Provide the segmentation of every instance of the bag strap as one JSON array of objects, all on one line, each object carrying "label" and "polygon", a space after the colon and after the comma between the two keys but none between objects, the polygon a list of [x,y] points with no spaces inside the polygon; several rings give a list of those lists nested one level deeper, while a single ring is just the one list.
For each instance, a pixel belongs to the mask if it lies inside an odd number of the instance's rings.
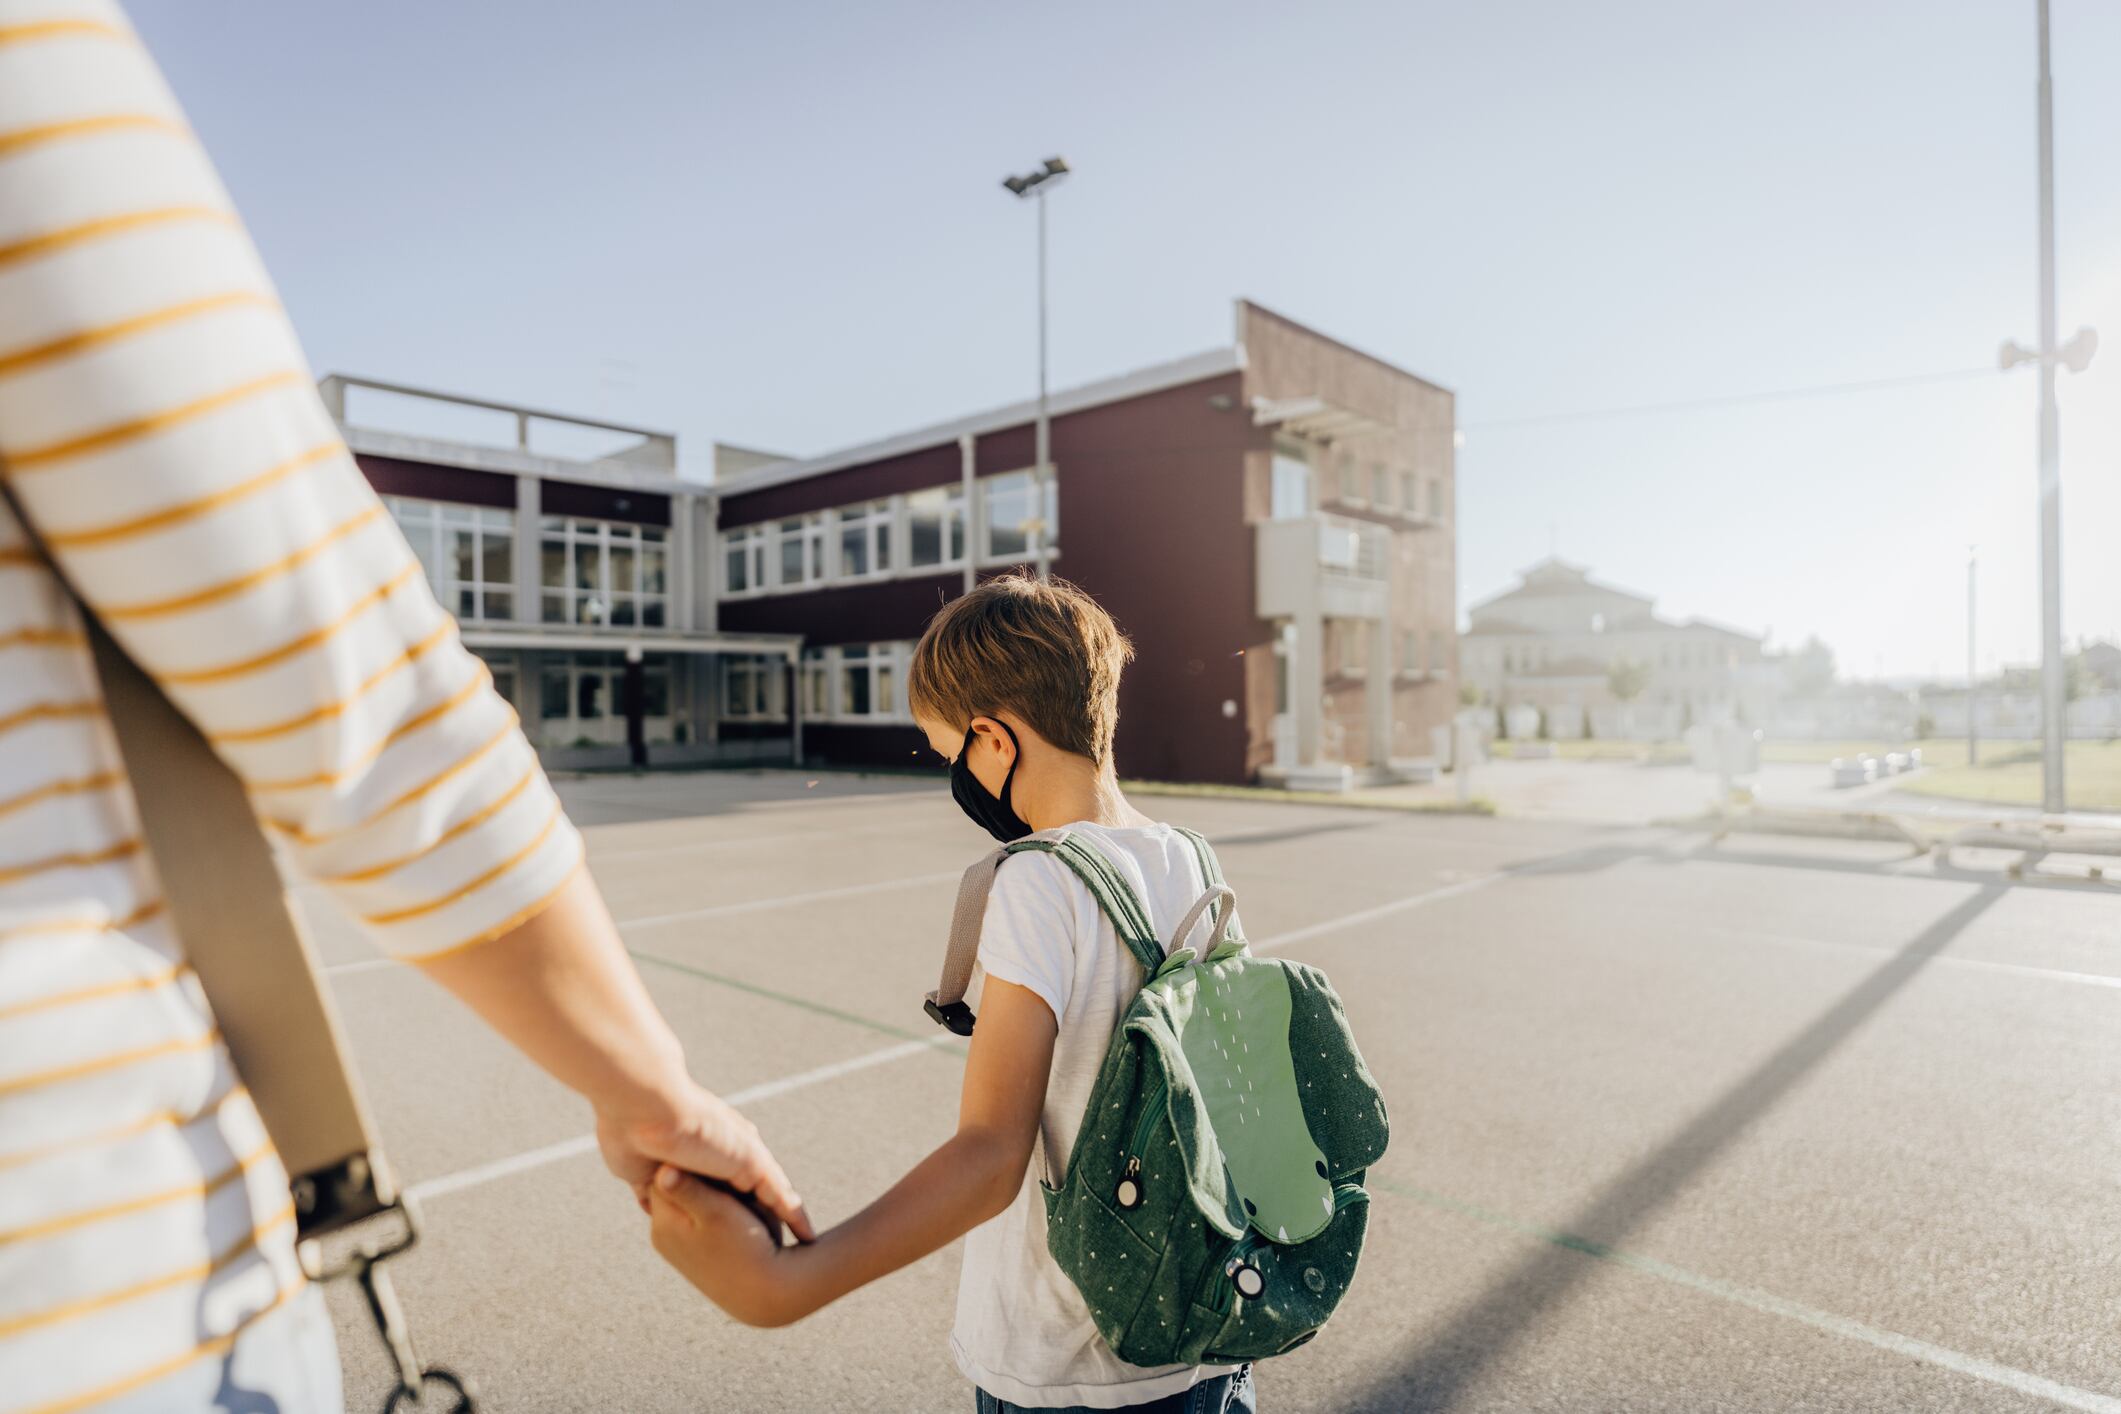
[{"label": "bag strap", "polygon": [[341,1029],[268,844],[240,781],[147,674],[118,645],[56,565],[10,486],[0,488],[22,530],[64,586],[81,614],[103,697],[175,931],[207,997],[228,1050],[291,1180],[300,1235],[305,1239],[384,1211],[395,1203],[395,1188],[349,1066]]},{"label": "bag strap", "polygon": [[1035,833],[991,851],[964,872],[954,906],[939,986],[925,996],[924,1009],[939,1025],[959,1036],[973,1035],[977,1017],[963,999],[975,967],[984,915],[999,866],[1014,853],[1040,851],[1054,854],[1084,882],[1124,944],[1150,974],[1162,964],[1164,952],[1145,909],[1127,881],[1096,849],[1058,829]]},{"label": "bag strap", "polygon": [[[1217,857],[1206,838],[1197,831],[1181,826],[1175,826],[1176,831],[1187,839],[1195,851],[1200,867],[1204,888],[1210,896],[1227,895],[1227,905],[1219,909],[1215,916],[1215,934],[1204,953],[1226,941],[1230,926],[1235,917],[1235,895],[1228,888]],[[1171,947],[1176,948],[1190,930],[1194,919],[1190,919],[1174,937]],[[1195,915],[1201,910],[1197,903]]]}]

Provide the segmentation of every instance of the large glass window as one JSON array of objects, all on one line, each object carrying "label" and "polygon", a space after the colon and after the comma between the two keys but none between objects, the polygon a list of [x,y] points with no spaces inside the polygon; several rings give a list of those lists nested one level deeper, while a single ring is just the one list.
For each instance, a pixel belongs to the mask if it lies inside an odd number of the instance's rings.
[{"label": "large glass window", "polygon": [[742,594],[766,588],[765,561],[766,529],[761,524],[725,533],[723,538],[724,552],[725,591],[730,594]]},{"label": "large glass window", "polygon": [[801,673],[804,715],[817,719],[848,722],[902,722],[910,719],[898,695],[905,659],[910,653],[912,644],[902,642],[857,644],[805,649]]},{"label": "large glass window", "polygon": [[[543,654],[539,684],[539,710],[542,744],[549,748],[616,746],[626,743],[626,664],[624,655],[616,652],[586,652],[569,654]],[[676,741],[681,693],[667,656],[650,654],[642,663],[642,712],[645,739],[651,743]]]},{"label": "large glass window", "polygon": [[946,566],[961,563],[965,553],[965,522],[962,489],[957,487],[938,487],[908,495],[905,499],[907,518],[907,564],[914,569]]},{"label": "large glass window", "polygon": [[1310,513],[1310,464],[1299,451],[1277,447],[1272,463],[1271,478],[1271,519],[1301,519]]},{"label": "large glass window", "polygon": [[990,560],[1020,559],[1030,554],[1034,534],[1041,545],[1051,547],[1057,536],[1057,477],[1047,476],[1043,508],[1039,504],[1031,472],[1023,471],[987,478],[979,484],[983,507],[983,557]]},{"label": "large glass window", "polygon": [[725,659],[722,664],[722,713],[726,720],[778,720],[783,714],[785,663],[782,659],[736,656]]},{"label": "large glass window", "polygon": [[775,560],[778,586],[785,589],[799,588],[823,581],[827,573],[824,514],[782,520],[776,527],[778,550]]},{"label": "large glass window", "polygon": [[513,619],[514,513],[509,510],[392,496],[384,498],[385,505],[410,544],[440,602],[463,622]]},{"label": "large glass window", "polygon": [[546,517],[541,520],[541,613],[544,622],[599,626],[664,627],[669,623],[668,552],[666,528],[570,517]]},{"label": "large glass window", "polygon": [[841,578],[858,578],[889,573],[892,565],[892,547],[893,505],[888,500],[842,510],[839,514],[837,575]]}]

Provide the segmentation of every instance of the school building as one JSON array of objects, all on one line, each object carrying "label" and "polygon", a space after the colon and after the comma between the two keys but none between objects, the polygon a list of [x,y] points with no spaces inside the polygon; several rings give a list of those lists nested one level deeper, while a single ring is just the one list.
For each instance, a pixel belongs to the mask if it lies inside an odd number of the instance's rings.
[{"label": "school building", "polygon": [[[1051,464],[1034,466],[1034,404],[1028,401],[802,460],[718,445],[713,485],[679,480],[670,436],[493,404],[454,401],[517,422],[513,448],[371,430],[344,415],[348,389],[432,397],[342,378],[323,384],[361,464],[407,530],[473,647],[493,663],[547,758],[560,765],[770,760],[895,767],[933,760],[907,709],[903,685],[910,648],[937,606],[985,576],[1020,567],[1071,579],[1104,603],[1137,647],[1123,686],[1117,752],[1122,774],[1155,779],[1333,788],[1416,772],[1456,708],[1454,402],[1450,391],[1243,300],[1230,345],[1050,396]],[[532,443],[547,424],[573,438],[565,455]]]}]

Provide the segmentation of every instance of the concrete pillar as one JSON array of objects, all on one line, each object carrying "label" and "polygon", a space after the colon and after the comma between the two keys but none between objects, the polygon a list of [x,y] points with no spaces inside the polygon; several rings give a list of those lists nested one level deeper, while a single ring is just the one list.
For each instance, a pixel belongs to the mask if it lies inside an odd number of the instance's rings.
[{"label": "concrete pillar", "polygon": [[963,591],[969,593],[975,586],[978,537],[975,522],[976,482],[976,441],[972,434],[964,434],[960,439],[964,543]]},{"label": "concrete pillar", "polygon": [[697,557],[696,541],[698,525],[697,498],[689,494],[679,493],[672,497],[670,534],[666,550],[666,580],[671,602],[671,627],[678,631],[688,632],[694,629],[696,621],[694,596],[692,589]]},{"label": "concrete pillar", "polygon": [[1384,769],[1390,766],[1393,727],[1394,675],[1390,595],[1387,591],[1383,612],[1371,625],[1372,641],[1368,658],[1366,697],[1368,733],[1370,739],[1369,762],[1375,768]]},{"label": "concrete pillar", "polygon": [[1298,765],[1315,766],[1320,762],[1323,718],[1323,617],[1314,607],[1295,616],[1296,631],[1289,647],[1290,709],[1295,719]]},{"label": "concrete pillar", "polygon": [[516,479],[516,504],[513,581],[515,618],[520,624],[533,625],[541,622],[541,480],[535,475],[519,474]]}]

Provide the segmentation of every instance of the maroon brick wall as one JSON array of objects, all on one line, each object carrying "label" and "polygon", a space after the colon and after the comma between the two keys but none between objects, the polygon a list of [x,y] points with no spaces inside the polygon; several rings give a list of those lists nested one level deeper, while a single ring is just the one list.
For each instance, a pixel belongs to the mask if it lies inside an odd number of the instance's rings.
[{"label": "maroon brick wall", "polygon": [[[1173,780],[1242,782],[1248,773],[1244,652],[1268,641],[1268,628],[1255,617],[1253,539],[1243,512],[1244,457],[1267,443],[1245,411],[1241,376],[1234,373],[1055,418],[1052,450],[1059,477],[1060,552],[1053,569],[1099,599],[1135,644],[1136,658],[1123,679],[1117,758],[1122,774]],[[961,591],[961,573],[723,602],[719,622],[728,631],[802,633],[811,644],[915,639],[939,605]],[[960,451],[951,444],[725,499],[720,524],[726,529],[954,482],[961,476]],[[806,729],[806,746],[827,759],[854,764],[906,764],[920,749],[919,734],[908,729],[819,726]],[[980,476],[1021,469],[1034,460],[1034,429],[1028,424],[979,438],[974,457]],[[1236,717],[1222,716],[1225,700],[1239,704]]]}]

